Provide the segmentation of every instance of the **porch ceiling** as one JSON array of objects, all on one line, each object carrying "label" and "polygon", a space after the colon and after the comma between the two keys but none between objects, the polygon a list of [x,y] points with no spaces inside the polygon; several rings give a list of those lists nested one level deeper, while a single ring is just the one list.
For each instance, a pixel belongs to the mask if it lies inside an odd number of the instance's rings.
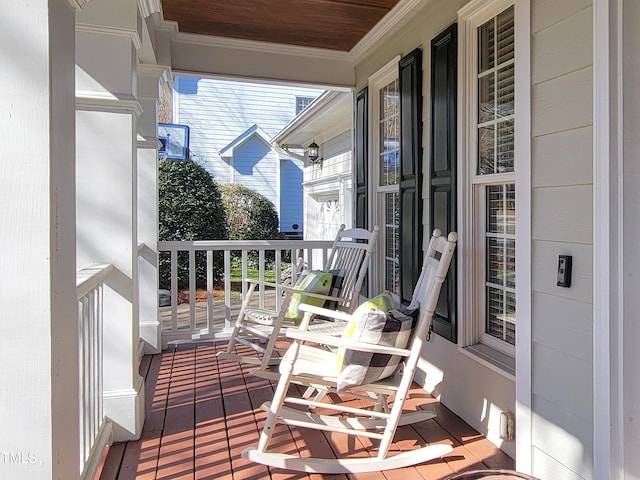
[{"label": "porch ceiling", "polygon": [[191,0],[162,0],[163,15],[165,19],[177,22],[181,32],[289,45],[319,48],[348,52],[401,0],[253,0],[231,1]]}]

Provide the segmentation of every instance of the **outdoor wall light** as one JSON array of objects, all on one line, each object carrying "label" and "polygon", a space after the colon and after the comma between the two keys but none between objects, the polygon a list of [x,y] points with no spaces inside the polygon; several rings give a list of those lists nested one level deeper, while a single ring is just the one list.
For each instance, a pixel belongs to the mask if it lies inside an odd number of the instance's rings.
[{"label": "outdoor wall light", "polygon": [[317,163],[323,159],[319,159],[319,147],[314,140],[308,147],[308,157],[311,163],[313,164]]}]

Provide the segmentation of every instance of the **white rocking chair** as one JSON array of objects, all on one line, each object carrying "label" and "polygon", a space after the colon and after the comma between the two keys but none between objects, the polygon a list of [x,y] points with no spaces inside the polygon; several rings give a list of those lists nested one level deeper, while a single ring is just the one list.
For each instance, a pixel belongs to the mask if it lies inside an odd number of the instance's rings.
[{"label": "white rocking chair", "polygon": [[[285,334],[294,340],[280,365],[280,377],[272,402],[266,402],[262,407],[268,414],[257,448],[246,448],[241,456],[258,463],[288,470],[328,474],[339,474],[386,470],[408,466],[438,458],[452,451],[452,447],[445,444],[435,444],[389,456],[389,451],[398,426],[415,423],[435,417],[432,413],[422,410],[404,413],[403,409],[429,329],[440,291],[452,257],[457,239],[456,232],[449,233],[448,238],[442,237],[439,230],[434,230],[409,309],[419,308],[419,315],[407,348],[399,348],[323,335],[305,330],[313,313],[329,317],[327,310],[305,304],[299,308],[307,313],[298,329],[288,328]],[[354,352],[365,352],[402,357],[402,370],[391,377],[367,384],[350,387],[346,392],[360,398],[374,397],[378,400],[368,408],[357,408],[339,403],[332,403],[287,396],[290,384],[295,383],[323,390],[338,391],[339,374],[327,373],[336,370],[337,353],[305,344],[303,342],[341,347]],[[277,423],[300,427],[366,437],[380,440],[377,456],[365,458],[327,458],[303,457],[267,451]],[[357,321],[356,317],[334,312],[336,319]],[[330,415],[313,413],[317,407],[334,412]],[[390,410],[387,402],[389,396],[394,396]],[[308,408],[301,411],[300,405]],[[292,408],[284,404],[299,406]]]},{"label": "white rocking chair", "polygon": [[[351,313],[359,303],[360,294],[379,232],[379,227],[375,226],[372,231],[360,228],[346,229],[342,224],[334,241],[328,258],[323,268],[323,272],[332,272],[340,277],[340,285],[326,295],[302,290],[290,285],[281,285],[250,279],[245,279],[250,285],[226,350],[217,354],[219,358],[250,364],[260,365],[260,370],[266,371],[269,366],[276,365],[280,362],[282,352],[276,349],[276,342],[284,338],[281,328],[295,326],[294,321],[286,316],[291,303],[295,298],[294,294],[302,294],[308,299],[312,298],[335,302],[337,311]],[[252,296],[260,285],[284,291],[281,307],[277,310],[258,308],[251,306]],[[245,345],[258,353],[258,356],[233,353],[237,344]]]}]

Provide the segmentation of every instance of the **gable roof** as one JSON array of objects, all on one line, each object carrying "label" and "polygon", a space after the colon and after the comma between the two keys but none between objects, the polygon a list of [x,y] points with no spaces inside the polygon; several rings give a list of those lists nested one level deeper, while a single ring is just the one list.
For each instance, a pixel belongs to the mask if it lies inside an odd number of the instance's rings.
[{"label": "gable roof", "polygon": [[237,137],[230,143],[221,149],[219,153],[222,159],[231,159],[234,155],[234,149],[238,148],[248,140],[254,136],[260,139],[272,149],[271,140],[267,133],[256,124],[255,124]]}]

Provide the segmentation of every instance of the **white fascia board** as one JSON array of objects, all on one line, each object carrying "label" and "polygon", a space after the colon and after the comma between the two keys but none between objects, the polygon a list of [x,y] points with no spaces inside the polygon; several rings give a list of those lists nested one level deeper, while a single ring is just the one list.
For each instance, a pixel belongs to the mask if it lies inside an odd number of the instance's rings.
[{"label": "white fascia board", "polygon": [[175,71],[188,72],[204,77],[211,76],[221,78],[238,78],[254,81],[265,81],[275,83],[289,83],[302,84],[324,88],[336,88],[349,89],[355,86],[355,72],[353,64],[349,61],[348,53],[305,47],[288,46],[263,42],[247,41],[182,33],[178,32],[171,41],[172,49],[172,67]]},{"label": "white fascia board", "polygon": [[350,111],[352,107],[352,96],[350,92],[334,91],[327,91],[320,96],[278,133],[273,137],[273,142],[283,146],[293,148],[306,146],[314,140],[321,142],[349,129],[351,122]]}]

